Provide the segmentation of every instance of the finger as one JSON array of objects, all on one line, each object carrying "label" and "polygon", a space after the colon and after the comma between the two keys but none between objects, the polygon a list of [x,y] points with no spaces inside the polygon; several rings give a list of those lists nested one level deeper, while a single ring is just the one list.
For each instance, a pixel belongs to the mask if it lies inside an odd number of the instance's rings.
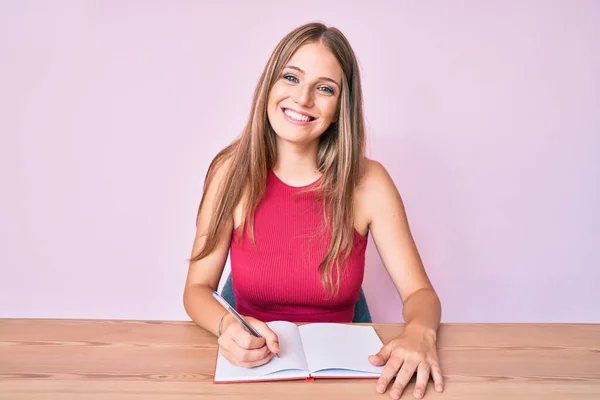
[{"label": "finger", "polygon": [[246,363],[242,363],[241,366],[248,368],[252,368],[257,367],[263,365],[267,363],[274,357],[273,353],[269,351],[266,357],[260,360],[255,361]]},{"label": "finger", "polygon": [[237,365],[237,362],[235,358],[226,348],[222,347],[221,346],[220,351],[224,358],[228,360],[232,365]]},{"label": "finger", "polygon": [[406,360],[398,372],[397,376],[390,392],[392,399],[399,399],[408,383],[412,377],[417,367],[416,363]]},{"label": "finger", "polygon": [[432,363],[431,371],[431,375],[433,379],[435,389],[438,393],[443,391],[443,378],[441,369],[438,362],[433,362],[435,363]]},{"label": "finger", "polygon": [[243,349],[259,349],[265,346],[266,342],[265,338],[261,337],[256,337],[250,334],[241,324],[237,323],[229,329],[228,332],[233,340],[237,345]]},{"label": "finger", "polygon": [[280,350],[279,345],[279,340],[277,335],[274,331],[270,329],[268,325],[261,321],[254,319],[250,319],[249,323],[256,329],[259,334],[263,337],[266,342],[266,344],[270,351],[276,354],[278,354]]},{"label": "finger", "polygon": [[386,345],[381,348],[379,352],[374,355],[369,355],[369,360],[373,365],[378,366],[384,365],[390,357],[391,351],[390,347]]},{"label": "finger", "polygon": [[390,356],[386,363],[378,380],[376,386],[376,391],[379,393],[384,393],[392,380],[402,365],[404,360],[402,356],[396,356],[392,357]]},{"label": "finger", "polygon": [[[223,356],[233,365],[239,366],[241,367],[250,368],[258,366],[265,364],[271,360],[274,355],[269,351],[267,351],[265,356],[259,359],[252,360],[247,357],[241,357],[233,352],[223,348],[222,351]],[[244,359],[248,359],[248,361],[244,361]],[[251,351],[256,351],[255,349]],[[266,345],[264,348],[266,349]]]},{"label": "finger", "polygon": [[[248,357],[252,357],[247,361],[253,361],[260,358],[269,351],[265,344],[260,349],[248,349],[240,346],[236,340],[236,336],[230,333],[218,338],[218,343],[221,349],[226,350],[229,355],[236,360],[235,364],[238,365],[238,361],[246,360]],[[245,339],[237,339],[242,343]]]},{"label": "finger", "polygon": [[430,374],[430,369],[426,362],[421,362],[417,369],[417,376],[414,391],[414,397],[419,398],[423,397],[426,389]]},{"label": "finger", "polygon": [[230,350],[230,351],[237,361],[237,364],[242,365],[252,364],[267,358],[271,353],[266,345],[259,349],[253,349],[249,350],[240,348],[236,346],[235,348]]}]

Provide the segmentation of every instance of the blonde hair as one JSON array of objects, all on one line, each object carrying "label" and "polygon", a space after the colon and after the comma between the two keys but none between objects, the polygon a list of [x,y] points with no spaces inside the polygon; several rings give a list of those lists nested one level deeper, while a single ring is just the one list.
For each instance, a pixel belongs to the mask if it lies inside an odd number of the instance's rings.
[{"label": "blonde hair", "polygon": [[[245,228],[254,244],[254,218],[256,208],[265,190],[267,173],[276,164],[276,135],[269,123],[267,112],[267,103],[270,90],[295,51],[305,44],[319,42],[328,48],[337,59],[343,71],[338,118],[320,137],[317,164],[322,176],[318,185],[313,189],[323,203],[324,227],[331,230],[331,240],[327,253],[318,268],[323,285],[329,293],[338,293],[341,268],[350,253],[353,244],[354,224],[354,193],[363,173],[365,154],[365,132],[360,74],[356,57],[346,37],[336,28],[319,23],[309,23],[295,29],[289,33],[277,44],[262,73],[254,93],[251,110],[246,126],[236,140],[217,154],[209,167],[204,184],[204,195],[218,167],[229,161],[217,194],[217,204],[211,218],[203,249],[190,261],[197,261],[208,255],[215,247],[220,233],[240,201],[244,200],[242,225],[238,228],[242,234]],[[203,194],[198,213],[204,202]]]}]

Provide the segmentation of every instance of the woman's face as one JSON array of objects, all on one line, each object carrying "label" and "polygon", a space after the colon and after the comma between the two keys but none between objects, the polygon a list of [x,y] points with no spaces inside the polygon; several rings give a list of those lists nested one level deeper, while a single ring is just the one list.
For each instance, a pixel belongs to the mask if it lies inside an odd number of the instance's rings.
[{"label": "woman's face", "polygon": [[267,109],[269,122],[277,135],[277,139],[298,144],[309,144],[318,139],[335,119],[341,90],[341,84],[343,71],[337,60],[328,48],[319,43],[310,43],[302,46],[295,52],[275,82],[269,94]]}]

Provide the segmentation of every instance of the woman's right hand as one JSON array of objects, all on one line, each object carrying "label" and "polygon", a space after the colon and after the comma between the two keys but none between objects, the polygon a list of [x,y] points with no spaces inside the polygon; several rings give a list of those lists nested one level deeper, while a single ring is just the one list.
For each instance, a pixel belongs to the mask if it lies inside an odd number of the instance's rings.
[{"label": "woman's right hand", "polygon": [[234,365],[250,368],[265,364],[271,360],[276,353],[279,353],[279,344],[277,335],[263,322],[251,317],[242,317],[263,337],[256,337],[250,334],[233,316],[228,314],[224,318],[222,324],[220,337],[218,339],[218,343],[225,358]]}]

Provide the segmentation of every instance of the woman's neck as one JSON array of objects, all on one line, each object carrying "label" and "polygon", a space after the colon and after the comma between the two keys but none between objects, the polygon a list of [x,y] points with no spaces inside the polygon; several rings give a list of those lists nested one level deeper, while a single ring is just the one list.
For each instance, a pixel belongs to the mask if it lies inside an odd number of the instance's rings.
[{"label": "woman's neck", "polygon": [[272,171],[283,181],[292,186],[304,186],[312,183],[318,179],[321,175],[317,166],[317,160],[318,142],[314,145],[309,147],[300,148],[286,144],[278,144],[277,157],[277,161]]}]

